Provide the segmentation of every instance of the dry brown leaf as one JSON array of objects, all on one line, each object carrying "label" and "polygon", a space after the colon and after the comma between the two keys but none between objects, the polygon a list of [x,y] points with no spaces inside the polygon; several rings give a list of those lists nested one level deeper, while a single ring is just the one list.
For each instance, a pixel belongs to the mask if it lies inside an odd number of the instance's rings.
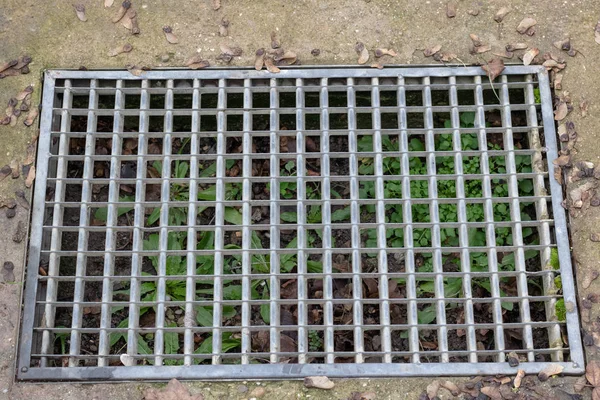
[{"label": "dry brown leaf", "polygon": [[553,81],[554,89],[558,90],[562,90],[562,83],[563,73],[556,73]]},{"label": "dry brown leaf", "polygon": [[493,55],[499,57],[503,58],[512,59],[514,55],[514,53],[513,52],[505,51],[504,53],[492,52]]},{"label": "dry brown leaf", "polygon": [[457,396],[460,394],[460,390],[457,385],[450,381],[445,381],[441,383],[440,386],[448,390],[453,396]]},{"label": "dry brown leaf", "polygon": [[213,10],[215,10],[215,11],[219,9],[220,9],[221,5],[221,0],[213,0]]},{"label": "dry brown leaf", "polygon": [[366,64],[369,58],[369,54],[368,51],[365,46],[363,42],[357,42],[355,46],[355,50],[359,57],[357,61],[360,65]]},{"label": "dry brown leaf", "polygon": [[479,37],[479,36],[474,34],[470,34],[469,36],[473,43],[473,46],[477,47],[483,45],[483,43]]},{"label": "dry brown leaf", "polygon": [[437,53],[441,50],[442,46],[440,44],[436,44],[438,45],[435,45],[430,48],[425,49],[423,52],[424,56],[426,57],[430,57]]},{"label": "dry brown leaf", "polygon": [[134,20],[137,16],[137,12],[132,8],[131,8],[127,10],[126,15],[122,18],[121,23],[126,29],[131,30],[133,29],[134,24]]},{"label": "dry brown leaf", "polygon": [[599,20],[596,25],[594,30],[595,40],[597,44],[600,44],[600,20]]},{"label": "dry brown leaf", "polygon": [[278,62],[285,62],[290,65],[296,62],[297,58],[297,54],[291,51],[285,51],[282,55],[275,57],[274,56],[274,61]]},{"label": "dry brown leaf", "polygon": [[588,363],[586,367],[586,372],[585,374],[586,378],[590,384],[596,387],[600,387],[600,362],[594,360],[589,362]]},{"label": "dry brown leaf", "polygon": [[18,101],[22,101],[26,99],[32,93],[34,89],[33,86],[29,85],[22,91],[18,93],[15,97],[17,100]]},{"label": "dry brown leaf", "polygon": [[127,43],[127,44],[120,46],[114,48],[109,51],[108,54],[109,57],[114,57],[120,54],[124,53],[128,53],[132,51],[133,50],[133,46],[131,44]]},{"label": "dry brown leaf", "polygon": [[271,38],[271,48],[273,49],[277,49],[281,48],[281,44],[279,40],[278,41],[277,33],[274,31],[272,31],[270,36]]},{"label": "dry brown leaf", "polygon": [[224,37],[229,35],[228,29],[229,27],[230,22],[223,17],[220,23],[219,24],[219,36],[220,36]]},{"label": "dry brown leaf", "polygon": [[427,386],[426,391],[429,399],[431,399],[436,398],[440,387],[440,382],[436,380],[434,380]]},{"label": "dry brown leaf", "polygon": [[379,61],[370,65],[371,68],[383,69],[384,67],[384,66],[381,61]]},{"label": "dry brown leaf", "polygon": [[474,47],[472,53],[475,54],[483,54],[483,53],[491,51],[491,46],[487,45],[484,45],[480,46]]},{"label": "dry brown leaf", "polygon": [[447,52],[438,53],[434,54],[433,58],[437,61],[445,62],[449,62],[455,59],[460,61],[455,53]]},{"label": "dry brown leaf", "polygon": [[568,114],[569,112],[567,103],[563,101],[560,101],[556,108],[554,112],[555,118],[556,121],[560,121],[564,119]]},{"label": "dry brown leaf", "polygon": [[494,381],[502,385],[509,383],[511,380],[511,378],[507,376],[502,376],[504,377],[497,377],[493,378]]},{"label": "dry brown leaf", "polygon": [[264,62],[265,65],[268,71],[272,73],[278,73],[281,71],[280,70],[276,65],[275,67],[274,60],[270,57],[265,57]]},{"label": "dry brown leaf", "polygon": [[256,51],[255,55],[255,59],[254,66],[257,71],[259,71],[263,68],[265,56],[265,48],[261,48]]},{"label": "dry brown leaf", "polygon": [[483,394],[487,396],[492,400],[503,400],[503,396],[502,396],[498,387],[492,386],[485,386],[487,387],[482,387],[480,390]]},{"label": "dry brown leaf", "polygon": [[33,185],[33,182],[35,178],[36,173],[35,168],[34,166],[31,166],[29,170],[29,172],[25,181],[25,185],[28,189],[29,188]]},{"label": "dry brown leaf", "polygon": [[470,9],[466,12],[470,15],[474,16],[478,16],[480,12],[480,10],[478,9]]},{"label": "dry brown leaf", "polygon": [[387,55],[393,57],[397,56],[397,54],[394,50],[390,49],[381,48],[377,49],[376,49],[374,53],[377,58]]},{"label": "dry brown leaf", "polygon": [[165,388],[159,390],[154,388],[148,389],[144,392],[144,399],[147,400],[204,400],[203,394],[191,395],[189,391],[182,383],[175,379],[172,379]]},{"label": "dry brown leaf", "polygon": [[174,33],[173,35],[172,28],[169,26],[165,26],[162,28],[165,35],[167,41],[172,44],[176,44],[178,43],[178,39]]},{"label": "dry brown leaf", "polygon": [[523,63],[525,66],[530,65],[535,58],[539,53],[539,49],[537,48],[533,48],[529,50],[523,55]]},{"label": "dry brown leaf", "polygon": [[586,386],[587,382],[587,380],[585,376],[581,377],[579,377],[576,382],[573,386],[575,392],[579,393],[583,391]]},{"label": "dry brown leaf", "polygon": [[600,400],[600,389],[599,387],[595,387],[592,392],[592,400]]},{"label": "dry brown leaf", "polygon": [[11,60],[7,62],[3,63],[0,64],[0,72],[4,72],[4,71],[17,65],[18,61],[18,60],[14,59],[16,60]]},{"label": "dry brown leaf", "polygon": [[523,379],[525,375],[525,371],[521,369],[519,369],[514,380],[514,387],[518,389],[521,385],[522,379]]},{"label": "dry brown leaf", "polygon": [[494,19],[497,23],[501,23],[506,15],[512,11],[507,7],[501,7],[496,13],[494,17]]},{"label": "dry brown leaf", "polygon": [[328,377],[324,376],[313,376],[311,377],[306,377],[304,380],[304,386],[308,388],[316,388],[328,390],[333,389],[335,385]]},{"label": "dry brown leaf", "polygon": [[488,76],[492,81],[496,79],[503,71],[505,69],[504,62],[499,58],[495,58],[491,60],[486,64],[482,65],[482,69],[485,71]]},{"label": "dry brown leaf", "polygon": [[35,145],[32,143],[27,146],[26,153],[26,157],[24,161],[23,160],[23,165],[31,165],[35,160]]},{"label": "dry brown leaf", "polygon": [[203,60],[200,56],[193,56],[185,62],[185,65],[189,67],[191,69],[195,70],[208,67],[210,66],[210,64],[207,60]]},{"label": "dry brown leaf", "polygon": [[534,19],[529,17],[525,17],[519,24],[517,28],[517,32],[521,34],[529,34],[528,32],[531,28],[537,24],[537,21]]},{"label": "dry brown leaf", "polygon": [[237,57],[242,55],[243,51],[240,47],[234,44],[228,45],[230,44],[220,44],[219,46],[222,53],[228,55],[232,56]]},{"label": "dry brown leaf", "polygon": [[558,49],[563,51],[567,51],[571,50],[571,46],[570,39],[563,39],[565,40],[561,40],[553,42],[553,46]]},{"label": "dry brown leaf", "polygon": [[106,7],[106,8],[110,7],[114,4],[114,0],[104,0],[104,7]]},{"label": "dry brown leaf", "polygon": [[587,101],[586,100],[582,100],[579,105],[581,117],[583,118],[587,117],[588,112],[588,108],[589,106]]},{"label": "dry brown leaf", "polygon": [[562,169],[559,167],[555,166],[553,175],[556,181],[560,184],[564,183],[563,182],[562,175]]},{"label": "dry brown leaf", "polygon": [[73,4],[74,9],[75,7],[76,14],[79,20],[83,22],[87,22],[87,18],[85,12],[85,7],[83,4],[79,3],[80,4]]},{"label": "dry brown leaf", "polygon": [[551,377],[559,374],[563,371],[564,367],[558,364],[550,364],[543,370],[538,374],[538,378],[541,382],[545,382],[546,381]]},{"label": "dry brown leaf", "polygon": [[586,289],[590,287],[592,282],[600,276],[600,272],[598,271],[591,271],[584,276],[582,280],[582,286],[585,290]]},{"label": "dry brown leaf", "polygon": [[37,117],[39,113],[39,106],[37,107],[33,107],[29,112],[25,120],[23,121],[24,125],[28,127],[32,125]]},{"label": "dry brown leaf", "polygon": [[10,163],[11,173],[12,178],[15,179],[19,178],[20,177],[20,173],[21,167],[20,163],[17,159],[13,159]]},{"label": "dry brown leaf", "polygon": [[115,15],[112,20],[113,23],[117,23],[124,17],[127,12],[127,10],[131,7],[131,3],[129,0],[125,0],[121,5],[121,6],[117,11]]},{"label": "dry brown leaf", "polygon": [[456,15],[456,5],[453,1],[449,1],[447,4],[446,13],[447,17],[450,18],[454,18]]}]

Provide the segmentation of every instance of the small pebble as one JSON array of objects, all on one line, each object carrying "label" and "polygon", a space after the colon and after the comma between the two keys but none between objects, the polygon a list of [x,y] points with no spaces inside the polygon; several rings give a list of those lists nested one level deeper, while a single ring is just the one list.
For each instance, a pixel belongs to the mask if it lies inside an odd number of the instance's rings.
[{"label": "small pebble", "polygon": [[591,199],[590,204],[591,206],[595,207],[600,206],[600,199],[599,197],[595,197]]},{"label": "small pebble", "polygon": [[590,235],[590,240],[593,242],[600,242],[600,234],[594,233]]},{"label": "small pebble", "polygon": [[168,62],[170,60],[170,56],[167,54],[165,54],[161,56],[161,61],[164,62]]},{"label": "small pebble", "polygon": [[319,56],[320,54],[320,49],[313,49],[311,52],[312,55],[315,56]]},{"label": "small pebble", "polygon": [[239,385],[237,389],[238,393],[246,393],[248,391],[248,387],[245,385]]},{"label": "small pebble", "polygon": [[592,335],[586,333],[583,338],[583,342],[585,346],[593,346],[594,344],[594,340]]}]

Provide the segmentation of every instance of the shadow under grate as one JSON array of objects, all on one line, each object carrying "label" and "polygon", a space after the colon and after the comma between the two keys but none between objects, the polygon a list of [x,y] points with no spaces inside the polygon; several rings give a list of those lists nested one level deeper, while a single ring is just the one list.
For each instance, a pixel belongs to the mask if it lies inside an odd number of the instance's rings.
[{"label": "shadow under grate", "polygon": [[491,85],[479,68],[289,68],[276,75],[252,70],[147,71],[140,78],[121,71],[50,71],[46,73],[18,378],[25,380],[65,380],[207,378],[298,378],[311,375],[378,377],[390,376],[508,374],[516,372],[507,363],[508,352],[516,352],[526,373],[537,373],[550,363],[560,363],[568,374],[583,372],[583,357],[561,187],[547,171],[557,153],[548,76],[542,67],[510,67]]}]

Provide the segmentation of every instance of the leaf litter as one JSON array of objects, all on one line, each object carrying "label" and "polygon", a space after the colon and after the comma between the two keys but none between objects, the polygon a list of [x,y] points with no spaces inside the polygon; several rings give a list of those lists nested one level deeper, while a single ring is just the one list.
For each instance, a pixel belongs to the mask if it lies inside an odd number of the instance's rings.
[{"label": "leaf litter", "polygon": [[179,41],[177,37],[173,32],[171,27],[169,26],[164,26],[162,29],[165,35],[166,40],[171,44],[175,44],[179,43]]},{"label": "leaf litter", "polygon": [[354,47],[355,51],[359,57],[358,58],[357,63],[361,65],[362,65],[366,64],[369,59],[369,53],[365,46],[363,42],[357,42]]},{"label": "leaf litter", "polygon": [[115,14],[112,19],[113,24],[114,23],[118,23],[124,17],[127,12],[127,11],[131,6],[131,1],[127,0],[126,0],[122,2],[120,7]]},{"label": "leaf litter", "polygon": [[80,21],[85,22],[87,21],[87,19],[85,7],[83,4],[79,3],[77,4],[73,4],[73,6],[75,10],[77,16]]},{"label": "leaf litter", "polygon": [[493,81],[504,71],[505,67],[504,62],[499,58],[495,58],[491,60],[486,64],[482,65],[482,68],[490,79],[490,81]]},{"label": "leaf litter", "polygon": [[110,57],[114,57],[120,54],[127,53],[131,52],[133,50],[133,46],[131,44],[127,43],[126,44],[119,46],[116,47],[112,49],[108,52],[108,56]]},{"label": "leaf litter", "polygon": [[530,36],[532,36],[535,32],[534,27],[537,23],[538,22],[534,19],[530,17],[525,17],[519,24],[516,29],[518,33],[522,34],[526,34]]},{"label": "leaf litter", "polygon": [[507,7],[501,7],[496,13],[494,17],[494,19],[497,23],[501,23],[506,16],[506,15],[510,13],[512,11]]}]

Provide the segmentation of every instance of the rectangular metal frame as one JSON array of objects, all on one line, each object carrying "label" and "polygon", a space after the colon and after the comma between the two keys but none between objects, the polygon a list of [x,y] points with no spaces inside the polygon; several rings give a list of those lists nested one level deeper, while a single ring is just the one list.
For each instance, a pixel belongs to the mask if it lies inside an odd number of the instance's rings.
[{"label": "rectangular metal frame", "polygon": [[[558,154],[548,74],[542,66],[507,66],[494,88],[500,99],[500,105],[485,105],[483,94],[491,86],[480,67],[394,67],[378,69],[350,67],[284,68],[278,75],[250,69],[227,69],[146,71],[139,77],[124,71],[89,71],[49,70],[45,76],[22,327],[17,375],[20,380],[124,380],[298,378],[313,375],[340,377],[438,376],[513,374],[516,370],[507,364],[503,329],[522,328],[523,346],[516,351],[528,360],[518,367],[535,374],[551,363],[561,363],[566,374],[582,374],[584,365],[577,304],[561,185],[548,172]],[[195,297],[196,257],[207,253],[196,249],[198,201],[175,205],[188,208],[187,249],[168,250],[170,192],[171,162],[182,158],[172,152],[173,118],[182,112],[173,108],[174,81],[192,81],[193,108],[184,112],[192,117],[189,181],[208,182],[198,175],[200,122],[203,115],[216,115],[216,154],[215,201],[206,203],[214,207],[215,215],[214,229],[214,293],[212,301],[200,301]],[[113,298],[115,239],[120,183],[135,185],[131,276],[120,277],[131,281],[127,329],[112,328],[111,321]],[[336,134],[329,126],[329,115],[342,107],[328,107],[329,80],[345,80],[348,149],[349,199],[342,201],[332,197],[331,156],[328,139]],[[85,138],[84,166],[79,221],[77,251],[62,251],[60,238],[65,228],[63,220],[70,136]],[[234,134],[242,140],[241,167],[242,201],[225,199],[226,161],[232,158],[226,151],[228,81],[241,82],[243,130]],[[385,198],[385,182],[383,136],[391,133],[382,127],[381,88],[396,91],[398,104],[393,109],[398,117],[399,151],[392,154],[401,161],[402,200]],[[156,314],[153,355],[138,355],[137,337],[139,329],[140,290],[142,257],[158,255]],[[270,178],[253,177],[253,153],[252,98],[255,79],[267,79],[269,126],[261,135],[269,139],[269,152]],[[241,310],[241,326],[222,326],[224,256],[241,255]],[[77,256],[71,328],[54,327],[60,256]],[[418,277],[432,277],[436,296],[426,300],[436,308],[436,323],[425,327],[437,331],[438,351],[426,352],[419,345],[418,306],[425,301],[416,294]],[[443,176],[455,180],[458,223],[441,223],[438,206],[448,200],[437,197],[436,156],[455,157],[456,173]],[[279,257],[290,253],[297,257],[297,325],[280,325],[279,305],[291,302],[279,298],[280,279],[291,277],[280,272]],[[544,302],[549,320],[554,316],[554,305],[562,297],[567,305],[566,321],[568,349],[563,348],[559,321],[531,321],[527,280],[531,274],[542,276],[545,295],[532,299]],[[492,185],[488,157],[506,156],[506,172],[502,177],[507,180],[512,221],[505,223],[494,222]],[[110,161],[110,179],[99,180],[109,186],[106,227],[93,227],[90,215],[94,160]],[[156,111],[149,108],[153,80],[164,80],[165,107],[159,115],[164,116],[163,153],[155,158],[148,153],[148,118]],[[160,208],[159,251],[143,251],[146,183],[161,184],[161,201],[150,204]],[[320,136],[320,177],[310,176],[300,167],[295,178],[279,177],[279,162],[282,155],[303,166],[312,155],[305,152],[307,136]],[[185,302],[165,298],[167,255],[187,257],[187,273],[177,277],[186,281]],[[85,301],[84,292],[87,256],[105,257],[101,301]],[[507,274],[498,270],[497,254],[502,251],[514,251],[518,296],[502,297],[498,280]],[[380,322],[374,326],[363,324],[362,278],[379,278],[379,298],[368,303],[380,307]],[[271,224],[265,229],[270,235],[270,249],[254,249],[252,242],[252,210],[255,205],[269,207]],[[151,359],[155,365],[111,366],[110,332],[127,333],[127,354],[135,359]],[[486,245],[475,249],[487,253],[490,269],[488,273],[471,272],[468,227],[485,229]],[[285,88],[296,94],[295,131],[280,131],[279,81],[294,82]],[[403,229],[405,272],[388,272],[389,248],[386,241],[386,228]],[[242,208],[241,250],[227,249],[222,236],[233,228],[224,221],[225,208],[234,204]],[[413,154],[426,159],[427,173],[416,178],[410,174],[407,136],[417,130],[423,135],[425,150]],[[124,116],[133,111],[140,116],[137,155],[121,155]],[[518,178],[532,178],[537,220],[521,221]],[[307,278],[323,279],[322,326],[310,326],[306,313],[315,300],[308,291]],[[474,111],[479,151],[463,151],[461,144],[460,111]],[[102,114],[114,116],[113,131],[102,136],[113,140],[111,155],[95,155],[96,122]],[[364,178],[357,169],[360,156],[373,159],[375,198],[371,203],[360,198],[359,187]],[[194,332],[213,332],[211,365],[194,365]],[[54,332],[70,335],[68,366],[48,366]],[[176,331],[183,336],[183,366],[160,365],[171,356],[164,353],[165,334]],[[371,112],[373,152],[358,151],[357,112]],[[99,333],[99,354],[88,356],[80,354],[81,333],[93,331]],[[216,80],[217,107],[207,111],[200,106],[204,80]],[[333,335],[340,329],[353,330],[354,352],[336,352]],[[170,328],[164,324],[166,304],[184,307],[185,326]],[[213,328],[195,327],[195,306],[214,304]],[[270,304],[270,325],[259,327],[250,325],[253,304]],[[98,110],[98,98],[106,89],[99,81],[114,80],[115,108]],[[222,352],[222,332],[240,332],[242,354]],[[463,298],[445,298],[444,276],[463,277]],[[342,327],[334,323],[334,303],[351,305],[354,324]],[[252,299],[250,284],[256,277],[270,283],[270,297],[261,303]],[[334,299],[332,281],[341,276],[352,282],[352,299]],[[305,81],[318,79],[319,110],[305,107]],[[493,323],[476,324],[474,304],[484,301],[493,303]],[[489,277],[492,297],[473,298],[471,277]],[[252,353],[251,335],[259,329],[269,333],[269,353]],[[448,350],[448,329],[464,329],[466,337],[466,351]],[[518,303],[522,322],[503,324],[501,301]],[[83,307],[101,307],[100,328],[82,328]],[[476,339],[476,328],[494,330],[495,350],[479,350]],[[283,353],[280,347],[280,333],[297,328],[297,352]],[[344,227],[351,231],[351,247],[339,250],[332,242],[332,229]],[[106,233],[105,251],[88,251],[87,236],[94,228]],[[370,107],[356,106],[356,82],[369,79]],[[443,272],[442,252],[460,253],[461,272]],[[429,204],[430,223],[412,223],[411,204]],[[431,228],[431,247],[413,247],[413,228]],[[464,324],[446,322],[446,303],[463,304]],[[298,248],[280,248],[281,227],[297,229]],[[406,278],[406,298],[389,298],[389,278]],[[524,104],[510,106],[511,75],[521,76],[518,86],[524,90]],[[533,328],[547,328],[551,349],[534,349],[532,334]],[[426,274],[416,270],[415,253],[431,252],[434,271]],[[413,79],[419,80],[423,106],[406,105],[406,95]],[[528,273],[524,254],[527,249],[540,251],[542,271]],[[405,304],[408,322],[399,327],[390,322],[390,305]],[[259,274],[251,269],[252,256],[259,254],[270,256],[270,274]],[[458,228],[459,247],[442,247],[440,228]],[[403,224],[386,223],[386,204],[403,204]],[[485,222],[468,222],[466,206],[472,202],[484,204]],[[365,351],[364,330],[381,332],[380,352]],[[323,352],[310,351],[307,335],[311,327],[323,331]],[[512,228],[514,244],[496,247],[495,226]],[[411,199],[411,182],[415,179],[427,180],[429,191],[426,199]],[[350,205],[350,223],[332,223],[332,207],[342,204]],[[343,273],[332,271],[334,253],[350,254],[350,271]],[[480,157],[481,176],[462,173],[463,157]],[[323,229],[322,249],[306,248],[307,229]],[[483,197],[470,199],[463,183],[470,178],[482,180]],[[452,133],[454,148],[446,152],[435,150],[435,134]],[[87,132],[70,133],[70,116],[79,113],[87,116]],[[280,206],[297,207],[297,224],[280,225]],[[533,173],[519,174],[515,168],[515,155],[531,155]],[[297,199],[286,200],[279,197],[280,182],[297,182]],[[322,223],[306,223],[306,205],[319,203],[322,208]],[[120,161],[135,160],[138,166],[135,179],[120,178]],[[270,200],[252,200],[253,182],[270,184]],[[409,351],[394,352],[391,333],[406,331]],[[366,273],[360,268],[363,253],[377,254],[377,273]],[[434,127],[433,111],[450,112],[452,127],[446,129]],[[364,248],[361,243],[361,228],[377,231],[377,248]],[[486,127],[486,111],[492,108],[502,111],[502,128]],[[162,159],[162,178],[147,179],[146,161]],[[320,129],[309,133],[304,127],[306,110],[320,114]],[[323,273],[309,273],[306,262],[314,253],[322,253]],[[321,182],[321,198],[317,201],[306,198],[305,183],[313,181]],[[487,133],[502,133],[504,149],[495,151],[487,149]],[[409,111],[423,112],[424,128],[414,129],[406,126]],[[459,105],[456,87],[474,91],[475,104]],[[449,90],[449,106],[432,104],[432,90]],[[141,96],[140,110],[125,110],[123,101],[130,92]],[[527,127],[512,127],[511,111],[517,109],[527,113]],[[71,104],[73,94],[89,95],[89,108],[76,111]],[[530,149],[514,149],[512,132],[523,132],[528,138]],[[281,135],[294,136],[297,148],[284,154],[279,149]],[[540,244],[524,244],[522,228],[537,228]],[[375,222],[361,222],[360,205],[375,205]],[[560,272],[548,267],[553,246],[558,249]],[[56,81],[64,82],[62,104],[56,105]],[[43,256],[49,259],[48,277],[38,273]],[[552,292],[557,274],[562,280],[562,296]],[[46,207],[53,208],[51,227],[45,224]],[[90,80],[89,88],[70,85],[75,80]],[[435,354],[439,362],[423,363],[425,354]],[[339,356],[355,358],[353,363],[334,363]],[[552,361],[536,362],[537,353],[548,354]],[[466,356],[468,362],[450,362],[454,355]],[[95,359],[96,366],[79,366],[84,359]],[[127,81],[142,81],[139,89],[126,86]],[[190,185],[190,198],[196,198],[198,185]],[[534,89],[537,85],[542,105],[536,105]],[[46,199],[49,183],[54,187],[53,199]],[[485,354],[496,358],[495,362],[479,362]],[[323,364],[309,363],[312,356],[322,357]],[[277,363],[285,357],[296,359],[295,363]],[[258,355],[271,363],[254,364]],[[375,355],[380,363],[364,362]],[[411,362],[397,362],[397,357],[409,358]],[[536,115],[541,106],[542,125]],[[226,365],[234,357],[240,364]],[[543,127],[543,143],[538,130]]]}]

